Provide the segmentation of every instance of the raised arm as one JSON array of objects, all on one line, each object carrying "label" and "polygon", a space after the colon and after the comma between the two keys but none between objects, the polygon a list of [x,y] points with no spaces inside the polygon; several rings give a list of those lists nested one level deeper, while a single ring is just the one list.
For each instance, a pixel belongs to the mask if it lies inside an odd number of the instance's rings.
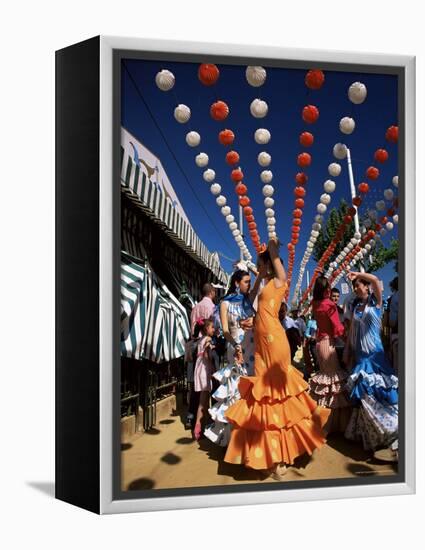
[{"label": "raised arm", "polygon": [[377,301],[377,307],[382,307],[382,292],[379,280],[376,276],[370,273],[350,272],[348,276],[350,279],[352,281],[358,277],[364,280],[371,284],[372,291]]},{"label": "raised arm", "polygon": [[252,305],[258,293],[262,278],[262,277],[257,271],[257,274],[256,279],[252,288],[249,293],[249,299]]},{"label": "raised arm", "polygon": [[273,237],[269,240],[268,247],[270,256],[272,264],[274,269],[275,275],[275,284],[278,288],[286,284],[287,279],[285,270],[279,256],[279,251],[277,239]]}]

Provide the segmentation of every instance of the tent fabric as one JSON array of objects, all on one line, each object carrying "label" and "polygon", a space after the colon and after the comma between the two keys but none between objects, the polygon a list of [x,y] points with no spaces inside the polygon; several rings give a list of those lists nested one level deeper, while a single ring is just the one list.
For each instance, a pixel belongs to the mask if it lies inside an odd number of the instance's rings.
[{"label": "tent fabric", "polygon": [[188,316],[184,307],[155,274],[147,263],[143,265],[137,262],[129,255],[122,251],[121,260],[121,355],[139,360],[146,359],[155,363],[160,363],[172,360],[183,356],[185,340],[189,338],[190,328]]},{"label": "tent fabric", "polygon": [[173,240],[200,263],[212,271],[219,281],[226,284],[228,280],[228,275],[220,265],[218,254],[209,252],[192,228],[177,211],[168,197],[163,194],[155,184],[149,178],[142,163],[136,164],[131,155],[126,154],[121,146],[121,184],[123,191],[127,193],[133,201],[162,227]]}]

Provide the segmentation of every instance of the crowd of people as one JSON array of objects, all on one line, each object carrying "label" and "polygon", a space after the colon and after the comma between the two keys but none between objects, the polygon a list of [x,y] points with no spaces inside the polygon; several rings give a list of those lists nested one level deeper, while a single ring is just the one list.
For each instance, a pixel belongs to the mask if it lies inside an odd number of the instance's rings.
[{"label": "crowd of people", "polygon": [[[384,304],[379,280],[371,273],[349,272],[352,290],[341,307],[339,289],[331,288],[327,278],[321,275],[316,280],[308,313],[305,317],[297,310],[290,311],[284,299],[287,288],[286,275],[276,238],[271,240],[258,257],[256,268],[249,266],[256,278],[252,286],[249,269],[236,269],[232,276],[227,294],[215,305],[216,291],[212,284],[203,285],[203,299],[193,308],[191,318],[192,335],[186,346],[187,377],[190,389],[186,423],[193,431],[193,437],[198,440],[204,437],[225,448],[224,461],[263,471],[279,480],[297,457],[321,448],[330,434],[340,432],[348,439],[360,442],[367,451],[384,460],[398,461],[398,380],[397,375],[398,317],[398,280],[392,282],[393,293],[389,304]],[[382,338],[383,318],[390,328],[390,354],[384,347]],[[295,355],[303,360],[295,363]]]}]

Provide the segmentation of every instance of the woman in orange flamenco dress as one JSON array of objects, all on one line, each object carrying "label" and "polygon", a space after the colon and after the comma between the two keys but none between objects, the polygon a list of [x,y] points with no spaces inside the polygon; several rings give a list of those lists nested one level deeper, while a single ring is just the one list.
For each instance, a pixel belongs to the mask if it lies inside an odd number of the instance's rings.
[{"label": "woman in orange flamenco dress", "polygon": [[323,427],[328,418],[330,411],[318,405],[307,393],[308,385],[304,380],[302,373],[292,366],[289,346],[285,332],[279,320],[278,313],[287,288],[286,274],[278,253],[278,241],[273,237],[269,242],[267,249],[259,255],[257,263],[258,269],[265,282],[258,299],[257,313],[254,321],[255,369],[255,376],[241,376],[239,383],[240,399],[226,411],[225,416],[232,425],[231,438],[224,458],[225,462],[244,465],[257,470],[264,470],[274,478],[280,480],[286,469],[286,465],[292,465],[297,457],[307,452],[310,456],[316,448],[320,448],[326,442]]}]

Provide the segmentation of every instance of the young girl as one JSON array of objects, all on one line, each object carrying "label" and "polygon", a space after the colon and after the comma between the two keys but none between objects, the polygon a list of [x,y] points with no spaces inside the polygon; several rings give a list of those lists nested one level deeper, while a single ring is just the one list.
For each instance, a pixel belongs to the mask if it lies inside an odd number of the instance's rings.
[{"label": "young girl", "polygon": [[214,348],[212,344],[212,338],[215,331],[214,324],[212,319],[202,319],[197,321],[194,332],[196,338],[201,332],[202,336],[199,341],[197,351],[197,356],[194,373],[194,388],[195,392],[200,392],[200,396],[194,431],[194,437],[197,441],[201,438],[202,430],[202,421],[207,413],[210,393],[212,389],[212,376],[214,369],[211,353]]}]

